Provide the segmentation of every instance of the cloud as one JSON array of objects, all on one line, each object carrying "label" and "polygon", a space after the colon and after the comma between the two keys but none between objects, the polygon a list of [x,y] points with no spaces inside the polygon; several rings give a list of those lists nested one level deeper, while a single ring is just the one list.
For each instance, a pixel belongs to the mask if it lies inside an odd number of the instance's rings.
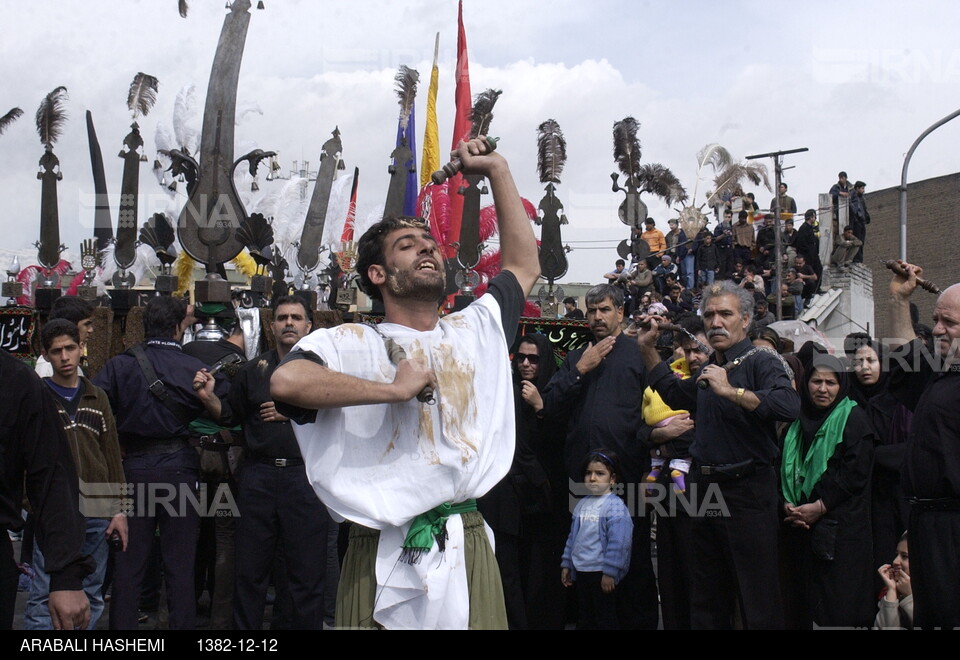
[{"label": "cloud", "polygon": [[[535,170],[537,124],[550,116],[558,121],[567,137],[569,159],[558,193],[570,221],[562,235],[576,247],[565,281],[596,281],[616,257],[613,248],[628,232],[615,216],[623,194],[610,191],[612,122],[631,114],[639,120],[644,161],[666,164],[692,190],[697,150],[718,141],[738,156],[802,147],[811,151],[787,157],[785,176],[800,207],[814,206],[842,168],[870,184],[869,190],[897,185],[904,152],[923,129],[953,110],[960,86],[960,50],[951,44],[960,9],[954,3],[930,2],[904,13],[901,3],[854,3],[843,12],[850,20],[828,20],[833,5],[818,2],[773,7],[755,0],[709,5],[699,3],[533,2],[499,0],[465,1],[473,93],[490,86],[503,90],[491,132],[499,137],[522,194],[536,205],[543,193]],[[92,110],[103,153],[110,193],[119,194],[122,161],[115,157],[131,121],[124,103],[129,82],[138,70],[158,76],[161,86],[156,109],[139,123],[152,161],[155,123],[170,122],[176,91],[194,82],[202,104],[224,12],[222,4],[193,2],[189,18],[181,20],[172,2],[60,3],[36,0],[5,6],[1,54],[6,65],[0,112],[19,104],[26,114],[0,138],[0,205],[8,247],[28,246],[38,238],[40,186],[34,175],[42,150],[31,117],[42,96],[58,85],[68,86],[70,121],[56,149],[64,175],[59,191],[62,239],[76,256],[80,241],[91,234],[93,211],[85,201],[93,190],[83,112]],[[422,81],[417,106],[417,140],[421,142],[434,34],[441,31],[439,117],[442,153],[449,147],[453,110],[453,72],[456,54],[456,3],[428,1],[343,3],[267,0],[266,12],[253,11],[240,75],[239,104],[256,103],[264,114],[249,114],[236,129],[237,150],[253,145],[278,150],[284,171],[305,160],[318,167],[320,147],[336,126],[341,129],[346,165],[360,167],[360,216],[373,211],[386,196],[388,159],[395,139],[397,108],[392,76],[401,62],[419,69]],[[925,142],[910,168],[913,181],[957,170],[952,150],[960,124],[946,126]],[[662,224],[672,212],[657,200],[647,199],[650,212]],[[142,169],[141,191],[158,191],[148,166]],[[761,205],[772,195],[756,190]]]}]

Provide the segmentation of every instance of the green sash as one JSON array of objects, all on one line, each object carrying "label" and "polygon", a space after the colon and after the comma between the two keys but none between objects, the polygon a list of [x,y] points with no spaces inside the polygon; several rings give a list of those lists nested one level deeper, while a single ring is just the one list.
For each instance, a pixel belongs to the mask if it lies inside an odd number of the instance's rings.
[{"label": "green sash", "polygon": [[834,409],[816,432],[812,443],[805,457],[801,460],[802,429],[800,420],[795,421],[788,430],[784,442],[781,470],[781,491],[787,502],[796,505],[802,500],[809,497],[814,487],[826,469],[827,463],[835,452],[837,445],[843,440],[843,432],[851,410],[858,404],[846,396]]},{"label": "green sash", "polygon": [[427,512],[420,514],[413,519],[409,530],[405,538],[401,555],[401,560],[411,564],[417,564],[423,556],[432,549],[435,539],[438,544],[441,552],[443,552],[446,538],[446,523],[449,516],[478,510],[475,498],[456,504],[444,503]]}]

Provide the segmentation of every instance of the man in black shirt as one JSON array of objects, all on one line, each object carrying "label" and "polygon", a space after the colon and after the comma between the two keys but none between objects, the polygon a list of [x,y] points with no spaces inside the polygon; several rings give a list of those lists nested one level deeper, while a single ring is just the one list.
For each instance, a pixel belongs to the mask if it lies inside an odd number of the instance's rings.
[{"label": "man in black shirt", "polygon": [[891,333],[895,339],[889,341],[892,348],[889,390],[913,415],[901,476],[903,492],[911,503],[909,528],[911,564],[910,576],[914,597],[914,625],[918,628],[960,628],[960,413],[960,283],[949,287],[940,296],[934,310],[935,356],[930,356],[916,334],[911,320],[909,299],[916,287],[922,268],[901,262],[909,276],[895,275],[891,283]]},{"label": "man in black shirt", "polygon": [[4,393],[0,403],[0,529],[0,629],[12,629],[19,571],[15,565],[12,544],[6,530],[17,531],[22,529],[21,505],[24,486],[38,523],[37,538],[45,547],[46,569],[50,576],[49,607],[54,628],[69,630],[86,627],[90,614],[88,599],[82,588],[83,578],[94,569],[94,561],[80,553],[85,537],[85,522],[79,511],[79,494],[77,477],[65,435],[57,422],[58,414],[54,402],[30,368],[0,349],[0,380]]},{"label": "man in black shirt", "polygon": [[795,278],[800,280],[802,283],[801,297],[806,308],[818,287],[818,277],[812,266],[808,263],[805,256],[798,254],[795,259],[795,265],[794,272]]},{"label": "man in black shirt", "polygon": [[716,275],[717,279],[725,279],[730,277],[733,271],[734,262],[732,212],[729,208],[723,210],[722,221],[718,223],[713,231],[714,243],[716,245],[719,263]]},{"label": "man in black shirt", "polygon": [[864,196],[865,188],[865,183],[861,181],[857,181],[854,185],[854,189],[849,198],[849,222],[852,227],[854,235],[860,242],[860,248],[853,259],[853,263],[863,263],[863,247],[865,242],[866,225],[870,223],[871,219]]},{"label": "man in black shirt", "polygon": [[[587,319],[595,339],[588,347],[570,351],[543,393],[544,415],[568,426],[563,458],[571,483],[582,483],[582,462],[590,451],[599,447],[607,447],[616,452],[622,462],[623,474],[617,480],[636,492],[645,472],[649,470],[649,452],[644,450],[637,437],[643,422],[641,403],[647,382],[641,356],[633,339],[620,331],[623,318],[623,290],[603,283],[592,288],[586,293]],[[618,621],[623,629],[656,629],[658,619],[656,587],[650,553],[650,521],[641,511],[633,513],[634,531],[629,572],[616,588]]]},{"label": "man in black shirt", "polygon": [[227,416],[223,416],[221,401],[213,392],[213,380],[205,369],[195,374],[195,382],[204,385],[198,392],[211,414],[225,422],[242,424],[248,452],[239,482],[239,518],[236,536],[236,579],[234,609],[234,627],[239,630],[261,630],[271,569],[278,548],[284,555],[292,607],[292,624],[295,629],[322,630],[324,611],[324,576],[326,569],[325,553],[330,517],[308,482],[299,447],[288,418],[278,413],[269,391],[270,378],[279,363],[296,343],[312,329],[306,302],[300,296],[285,296],[276,300],[271,328],[277,348],[261,354],[246,364],[234,380],[229,394]]},{"label": "man in black shirt", "polygon": [[[820,256],[820,239],[816,231],[817,219],[816,209],[808,209],[804,215],[804,222],[797,231],[794,245],[797,257],[803,256],[807,265],[811,267],[816,277],[811,295],[817,292],[822,282],[822,274],[823,268]],[[798,272],[801,269],[797,263]]]},{"label": "man in black shirt", "polygon": [[[232,514],[201,518],[196,567],[198,588],[202,591],[205,585],[210,590],[210,629],[228,630],[233,627],[233,605],[235,558],[234,543],[236,520]],[[190,428],[201,447],[201,477],[209,492],[216,492],[225,486],[236,500],[236,470],[242,451],[242,439],[239,426],[233,428],[223,427],[207,413],[191,422]],[[239,360],[224,367],[223,371],[231,381],[246,360],[243,331],[239,322],[234,315],[232,328],[227,319],[221,319],[219,324],[229,330],[229,336],[216,339],[197,339],[184,345],[183,352],[200,360],[209,367],[224,359],[232,358]]]},{"label": "man in black shirt", "polygon": [[566,313],[563,318],[577,320],[585,318],[582,310],[578,309],[577,304],[577,299],[573,297],[566,297],[563,301]]},{"label": "man in black shirt", "polygon": [[721,511],[708,511],[701,517],[691,517],[692,575],[691,625],[695,630],[732,628],[735,601],[738,592],[743,625],[750,630],[783,627],[777,558],[778,510],[779,494],[775,463],[779,452],[775,423],[797,419],[801,402],[783,360],[771,352],[753,348],[747,334],[754,311],[754,298],[750,293],[726,280],[705,288],[701,306],[707,337],[715,353],[694,378],[678,380],[654,348],[659,331],[657,319],[637,336],[650,383],[670,408],[688,410],[695,418],[695,439],[689,450],[693,460],[691,495],[704,501],[720,502]]}]

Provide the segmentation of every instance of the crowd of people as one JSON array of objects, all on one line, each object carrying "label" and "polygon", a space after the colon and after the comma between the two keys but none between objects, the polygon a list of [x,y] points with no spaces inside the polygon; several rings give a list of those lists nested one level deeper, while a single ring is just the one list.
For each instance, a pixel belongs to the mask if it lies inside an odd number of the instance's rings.
[{"label": "crowd of people", "polygon": [[[81,301],[59,303],[41,333],[47,376],[40,380],[7,355],[0,358],[0,376],[21,397],[0,407],[5,459],[1,509],[7,529],[19,530],[21,489],[25,486],[32,528],[29,627],[84,628],[101,615],[109,585],[110,629],[137,629],[147,587],[158,574],[165,588],[169,628],[194,629],[200,592],[210,590],[211,628],[260,629],[272,580],[275,627],[538,629],[680,629],[854,627],[952,627],[960,624],[960,454],[957,449],[960,287],[951,287],[939,298],[929,347],[910,318],[909,300],[921,270],[907,263],[890,285],[897,345],[883,345],[866,335],[850,335],[840,357],[813,343],[791,348],[766,324],[771,316],[757,298],[770,277],[746,262],[740,282],[725,276],[687,288],[688,254],[660,255],[643,290],[631,291],[624,263],[586,294],[586,318],[593,340],[558,360],[548,337],[534,333],[515,338],[523,303],[538,276],[536,243],[505,160],[480,138],[457,148],[465,169],[488,177],[499,214],[503,269],[473,304],[441,319],[437,310],[446,288],[441,251],[422,219],[386,218],[358,240],[359,285],[385,305],[384,322],[314,330],[304,300],[293,295],[273,300],[272,348],[232,370],[220,366],[244,362],[239,332],[213,342],[180,343],[194,315],[177,297],[152,297],[143,312],[145,341],[108,362],[91,380],[81,374],[81,359],[92,310]],[[12,548],[5,536],[2,625],[12,625]],[[77,511],[78,485],[116,484],[95,507]],[[202,484],[218,493],[217,506],[197,507]]]},{"label": "crowd of people", "polygon": [[[958,522],[956,415],[930,397],[957,399],[947,388],[957,370],[958,286],[947,290],[938,306],[931,341],[920,340],[906,306],[919,269],[907,265],[908,277],[895,276],[890,290],[899,304],[893,321],[905,345],[883,345],[863,332],[849,335],[837,355],[813,341],[793,348],[770,328],[756,329],[754,296],[729,279],[705,287],[696,310],[671,315],[655,302],[632,319],[624,314],[624,289],[614,284],[597,285],[586,294],[586,317],[595,337],[588,347],[568,354],[544,391],[534,385],[535,370],[517,373],[522,398],[536,400],[541,422],[566,428],[565,474],[555,467],[555,478],[580,488],[562,561],[561,582],[577,590],[578,628],[651,628],[644,592],[659,593],[661,624],[668,629],[849,627],[868,628],[952,627],[958,625],[956,544],[943,534]],[[655,518],[656,583],[644,581],[650,562],[649,517]],[[921,523],[926,545],[921,551],[912,532],[909,553],[906,529]],[[936,431],[917,438],[918,414]],[[916,555],[925,557],[927,574],[918,580]],[[660,339],[669,331],[675,340],[668,350]],[[543,611],[544,601],[527,599],[527,606]],[[922,354],[932,359],[921,365],[914,358]],[[720,513],[706,505],[722,501]]]},{"label": "crowd of people", "polygon": [[[643,245],[635,254],[648,255],[628,265],[624,259],[617,260],[615,268],[603,276],[607,281],[624,289],[627,316],[640,307],[645,294],[665,303],[672,314],[676,311],[665,301],[677,288],[685,302],[698,299],[701,289],[717,280],[731,279],[753,291],[758,301],[767,307],[759,315],[777,311],[776,272],[781,269],[780,316],[785,319],[799,318],[823,282],[823,266],[820,256],[819,214],[815,208],[806,210],[796,228],[797,202],[787,194],[788,185],[781,182],[778,196],[771,200],[769,211],[761,211],[752,193],[726,200],[717,210],[717,224],[712,228],[705,227],[693,236],[687,236],[676,219],[669,219],[666,234],[657,228],[655,218],[646,218],[643,231],[634,230],[634,243]],[[847,211],[847,222],[837,230],[830,256],[830,263],[844,270],[863,261],[863,248],[870,217],[864,197],[866,183],[858,181],[851,185],[845,172],[840,172],[837,183],[829,190],[834,204],[834,218],[839,217],[841,204]],[[777,253],[775,222],[780,224],[781,246]]]}]

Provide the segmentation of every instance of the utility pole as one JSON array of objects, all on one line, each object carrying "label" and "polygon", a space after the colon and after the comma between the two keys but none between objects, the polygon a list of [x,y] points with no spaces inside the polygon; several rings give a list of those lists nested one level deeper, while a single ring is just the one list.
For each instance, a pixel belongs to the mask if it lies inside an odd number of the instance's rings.
[{"label": "utility pole", "polygon": [[790,154],[809,151],[807,147],[794,149],[778,151],[756,155],[746,156],[746,160],[765,158],[773,158],[775,175],[775,188],[773,209],[775,234],[775,252],[776,274],[775,286],[776,316],[778,321],[782,319],[782,304],[781,285],[783,276],[782,241],[782,236],[780,212],[780,199],[779,186],[781,182],[783,169],[782,162],[782,156]]}]

